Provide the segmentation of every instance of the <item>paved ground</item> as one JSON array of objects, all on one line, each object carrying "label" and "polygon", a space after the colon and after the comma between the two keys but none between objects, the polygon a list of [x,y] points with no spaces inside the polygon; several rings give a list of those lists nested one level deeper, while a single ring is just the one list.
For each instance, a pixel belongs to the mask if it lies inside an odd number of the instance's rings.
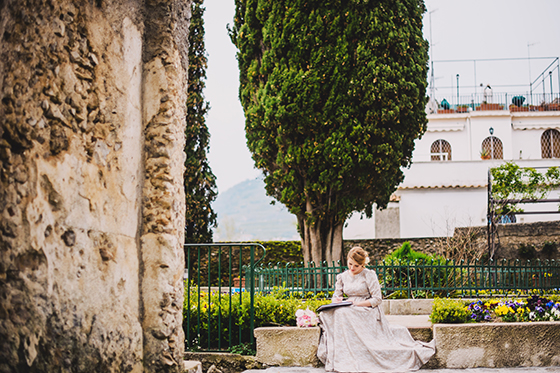
[{"label": "paved ground", "polygon": [[[422,369],[416,372],[421,373],[511,373],[556,373],[560,372],[560,367],[521,367],[517,368],[492,368],[494,369],[486,368],[464,369]],[[247,370],[242,373],[325,373],[325,368],[307,368],[285,367],[273,367],[263,370]]]}]

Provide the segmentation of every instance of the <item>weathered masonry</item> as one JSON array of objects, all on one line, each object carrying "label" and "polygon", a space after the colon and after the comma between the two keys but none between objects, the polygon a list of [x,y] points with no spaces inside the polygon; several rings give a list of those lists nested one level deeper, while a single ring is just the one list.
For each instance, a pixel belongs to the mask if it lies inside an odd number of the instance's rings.
[{"label": "weathered masonry", "polygon": [[182,310],[183,296],[183,233],[185,210],[182,182],[187,68],[187,38],[190,14],[190,0],[0,0],[0,372],[177,372],[181,370],[183,354]]}]

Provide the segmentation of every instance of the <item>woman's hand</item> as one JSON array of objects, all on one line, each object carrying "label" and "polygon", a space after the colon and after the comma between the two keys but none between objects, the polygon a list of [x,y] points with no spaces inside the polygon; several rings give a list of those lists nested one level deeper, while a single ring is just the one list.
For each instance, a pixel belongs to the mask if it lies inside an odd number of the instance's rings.
[{"label": "woman's hand", "polygon": [[341,297],[333,297],[332,302],[333,303],[338,303],[342,302],[343,298]]}]

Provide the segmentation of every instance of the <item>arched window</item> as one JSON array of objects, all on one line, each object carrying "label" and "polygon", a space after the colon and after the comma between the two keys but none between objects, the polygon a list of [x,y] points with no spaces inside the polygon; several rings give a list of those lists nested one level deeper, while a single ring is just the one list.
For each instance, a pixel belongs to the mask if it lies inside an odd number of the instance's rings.
[{"label": "arched window", "polygon": [[490,136],[483,140],[482,145],[481,157],[484,159],[503,159],[503,147],[502,142],[498,137]]},{"label": "arched window", "polygon": [[548,129],[542,134],[541,139],[541,152],[542,158],[560,158],[560,131],[553,129]]},{"label": "arched window", "polygon": [[451,161],[451,145],[447,141],[442,139],[438,139],[432,143],[431,148],[431,161]]}]

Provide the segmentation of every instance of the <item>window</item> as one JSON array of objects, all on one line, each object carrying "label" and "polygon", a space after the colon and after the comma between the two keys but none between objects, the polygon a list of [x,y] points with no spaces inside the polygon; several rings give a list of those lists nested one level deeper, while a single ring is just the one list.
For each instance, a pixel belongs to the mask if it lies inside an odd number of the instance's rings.
[{"label": "window", "polygon": [[451,161],[451,146],[447,141],[442,139],[438,139],[432,143],[431,148],[431,161]]},{"label": "window", "polygon": [[483,159],[503,159],[503,146],[501,141],[498,137],[490,136],[483,140],[482,145],[482,150],[481,155]]},{"label": "window", "polygon": [[542,134],[541,139],[541,150],[542,158],[560,158],[560,131],[553,129],[548,129]]}]

